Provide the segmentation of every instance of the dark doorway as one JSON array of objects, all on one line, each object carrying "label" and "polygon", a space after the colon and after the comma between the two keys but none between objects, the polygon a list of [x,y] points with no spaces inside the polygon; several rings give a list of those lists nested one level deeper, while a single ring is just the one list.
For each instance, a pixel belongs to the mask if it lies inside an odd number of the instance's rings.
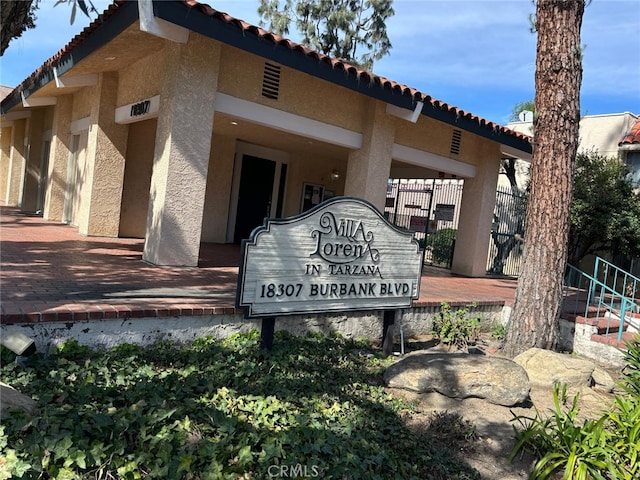
[{"label": "dark doorway", "polygon": [[254,228],[263,224],[264,218],[270,216],[276,167],[276,162],[269,160],[248,155],[243,155],[238,198],[236,219],[234,233],[234,243],[239,243],[243,239],[248,238]]}]

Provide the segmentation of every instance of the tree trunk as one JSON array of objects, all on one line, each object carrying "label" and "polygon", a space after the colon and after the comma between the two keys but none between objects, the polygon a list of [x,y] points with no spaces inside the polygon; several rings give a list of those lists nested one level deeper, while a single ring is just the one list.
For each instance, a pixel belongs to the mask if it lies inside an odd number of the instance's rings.
[{"label": "tree trunk", "polygon": [[578,142],[580,111],[579,94],[582,77],[580,31],[585,4],[585,0],[537,0],[536,12],[537,48],[535,82],[536,96],[535,100],[534,139],[530,194],[528,202],[523,268],[517,286],[513,315],[505,341],[504,354],[512,357],[532,347],[555,349],[558,337],[558,319],[562,297],[562,284],[566,261],[574,167]]}]

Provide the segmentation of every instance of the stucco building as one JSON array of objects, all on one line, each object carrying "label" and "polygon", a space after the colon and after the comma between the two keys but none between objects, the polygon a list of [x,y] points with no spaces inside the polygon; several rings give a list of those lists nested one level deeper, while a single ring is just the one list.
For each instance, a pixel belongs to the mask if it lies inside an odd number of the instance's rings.
[{"label": "stucco building", "polygon": [[70,223],[83,235],[145,238],[143,261],[158,265],[197,266],[201,242],[237,243],[268,217],[295,215],[333,194],[364,198],[384,211],[388,178],[464,178],[453,272],[474,276],[484,275],[500,160],[506,156],[526,159],[532,151],[528,136],[485,120],[414,89],[321,54],[192,0],[162,1],[118,1],[6,96],[1,104],[0,198],[29,212],[41,212],[45,219]]}]

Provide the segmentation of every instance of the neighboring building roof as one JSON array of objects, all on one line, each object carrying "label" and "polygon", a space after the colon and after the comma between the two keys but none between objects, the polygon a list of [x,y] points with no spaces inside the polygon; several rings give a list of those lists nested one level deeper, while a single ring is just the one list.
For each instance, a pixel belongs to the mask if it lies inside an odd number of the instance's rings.
[{"label": "neighboring building roof", "polygon": [[636,144],[640,144],[640,118],[627,134],[623,138],[620,142],[619,146]]},{"label": "neighboring building roof", "polygon": [[0,85],[0,101],[4,99],[7,95],[13,91],[13,88],[8,86]]},{"label": "neighboring building roof", "polygon": [[[158,17],[228,44],[276,61],[287,66],[403,108],[414,109],[417,102],[423,102],[422,114],[446,123],[526,152],[531,153],[530,137],[433,98],[415,89],[320,53],[212,8],[208,5],[192,0],[154,2],[154,14]],[[53,67],[59,67],[64,72],[113,38],[130,24],[138,19],[137,1],[116,0],[107,10],[19,85],[1,104],[3,114],[21,101],[20,91],[33,92],[53,79]],[[112,22],[116,22],[112,29],[104,28]],[[192,14],[194,10],[201,12],[204,17]],[[93,35],[102,32],[102,38],[98,39]]]}]

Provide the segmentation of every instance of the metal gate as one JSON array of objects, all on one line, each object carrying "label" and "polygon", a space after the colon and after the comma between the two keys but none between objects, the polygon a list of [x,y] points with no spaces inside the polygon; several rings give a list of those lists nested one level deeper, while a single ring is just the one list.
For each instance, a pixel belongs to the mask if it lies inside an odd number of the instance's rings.
[{"label": "metal gate", "polygon": [[509,188],[498,188],[496,199],[487,264],[487,273],[497,275],[518,276],[521,270],[525,225],[527,195],[513,193]]},{"label": "metal gate", "polygon": [[425,252],[425,264],[450,268],[453,254],[458,223],[460,206],[464,181],[460,179],[389,179],[387,187],[387,195],[385,207],[385,217],[396,226],[413,231]]}]

